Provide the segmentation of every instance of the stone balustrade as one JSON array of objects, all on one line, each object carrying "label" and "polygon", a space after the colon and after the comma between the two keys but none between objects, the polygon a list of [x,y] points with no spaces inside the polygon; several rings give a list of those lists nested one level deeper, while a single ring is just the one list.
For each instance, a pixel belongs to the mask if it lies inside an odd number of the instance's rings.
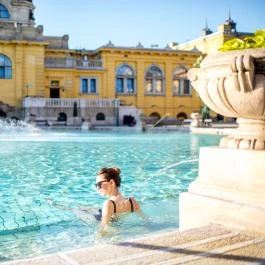
[{"label": "stone balustrade", "polygon": [[103,65],[101,60],[84,60],[72,58],[47,57],[46,59],[45,57],[45,67],[50,68],[72,68],[76,69],[93,70],[99,70],[103,69]]},{"label": "stone balustrade", "polygon": [[43,107],[50,108],[73,108],[74,106],[75,101],[76,102],[78,109],[79,107],[83,108],[87,108],[91,107],[98,108],[119,107],[119,100],[115,99],[91,99],[69,98],[64,98],[66,99],[58,98],[45,98],[25,97],[23,101],[23,107],[26,108],[30,108],[34,107],[45,108]]}]

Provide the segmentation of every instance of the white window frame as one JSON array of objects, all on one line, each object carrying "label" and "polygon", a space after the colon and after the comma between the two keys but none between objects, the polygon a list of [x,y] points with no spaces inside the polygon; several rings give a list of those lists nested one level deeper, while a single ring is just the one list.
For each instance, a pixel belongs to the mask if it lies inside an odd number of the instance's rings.
[{"label": "white window frame", "polygon": [[[179,69],[184,69],[186,72],[187,74],[188,69],[186,67],[180,66],[181,67],[177,67],[174,71],[173,74],[172,83],[173,81],[172,92],[173,96],[191,96],[192,94],[192,88],[190,80],[186,77],[183,77],[175,78],[176,72]],[[177,92],[174,91],[174,81],[177,80],[178,80],[179,84],[179,88]],[[188,82],[188,85],[189,93],[184,93],[185,82]]]},{"label": "white window frame", "polygon": [[[123,64],[118,67],[117,68],[115,78],[115,93],[118,95],[136,95],[136,78],[135,71],[131,65],[127,64]],[[124,67],[122,66],[126,66],[128,67],[132,70],[133,74],[132,76],[130,75],[118,75],[117,72],[119,68]],[[117,79],[122,79],[123,81],[123,92],[118,92],[117,89],[116,85]],[[134,91],[133,92],[129,91],[128,86],[128,79],[132,79],[133,81],[133,87]]]},{"label": "white window frame", "polygon": [[[145,95],[156,95],[161,96],[165,95],[165,89],[164,74],[162,70],[159,66],[155,65],[151,65],[150,67],[148,67],[145,73],[145,88],[144,86],[145,91]],[[147,78],[146,75],[149,70],[152,66],[157,66],[155,67],[159,68],[162,74],[162,79],[154,77],[152,78]],[[162,91],[156,91],[157,87],[157,81],[161,81]],[[151,81],[151,91],[147,91],[147,81]]]},{"label": "white window frame", "polygon": [[[99,81],[98,77],[90,76],[84,76],[80,77],[80,94],[98,94],[98,89]],[[83,91],[83,87],[82,84],[84,79],[88,80],[87,81],[88,87],[87,86],[88,90],[89,91],[85,92]],[[94,79],[95,81],[96,87],[96,91],[94,92],[91,91],[91,80]]]}]

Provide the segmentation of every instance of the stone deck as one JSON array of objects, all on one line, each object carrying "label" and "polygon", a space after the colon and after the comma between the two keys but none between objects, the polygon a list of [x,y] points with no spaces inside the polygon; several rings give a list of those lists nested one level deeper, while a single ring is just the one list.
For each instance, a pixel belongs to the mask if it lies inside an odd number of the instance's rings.
[{"label": "stone deck", "polygon": [[87,265],[91,264],[98,265],[134,265],[139,264],[166,265],[177,264],[202,265],[209,264],[216,265],[223,264],[227,265],[234,264],[246,265],[255,264],[265,264],[265,235],[232,229],[218,225],[213,224],[203,227],[182,231],[175,230],[138,239],[112,244],[80,249],[71,251],[42,256],[36,258],[6,262],[1,263],[1,265]]}]

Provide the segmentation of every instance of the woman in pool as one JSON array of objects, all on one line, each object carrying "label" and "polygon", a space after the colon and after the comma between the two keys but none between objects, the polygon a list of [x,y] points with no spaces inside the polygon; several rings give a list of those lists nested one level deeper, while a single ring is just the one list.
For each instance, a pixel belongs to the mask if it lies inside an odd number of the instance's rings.
[{"label": "woman in pool", "polygon": [[137,214],[147,221],[149,220],[142,212],[138,203],[134,198],[126,198],[120,193],[119,188],[121,183],[120,170],[119,168],[114,167],[112,168],[102,168],[98,173],[96,177],[96,188],[101,195],[110,197],[110,199],[104,201],[102,209],[91,207],[81,206],[77,208],[68,207],[57,203],[50,198],[46,198],[46,201],[51,205],[62,210],[71,211],[82,220],[86,222],[96,219],[96,220],[101,222],[102,230],[99,231],[101,235],[104,235],[107,230],[103,229],[109,227],[106,225],[112,220],[116,213],[137,212]]},{"label": "woman in pool", "polygon": [[120,184],[121,184],[120,169],[115,167],[110,168],[102,168],[98,173],[96,177],[96,183],[95,185],[100,195],[111,197],[103,203],[102,212],[101,225],[106,226],[111,220],[113,216],[117,213],[133,212],[135,211],[140,212],[140,207],[137,201],[133,198],[125,198],[119,190]]}]

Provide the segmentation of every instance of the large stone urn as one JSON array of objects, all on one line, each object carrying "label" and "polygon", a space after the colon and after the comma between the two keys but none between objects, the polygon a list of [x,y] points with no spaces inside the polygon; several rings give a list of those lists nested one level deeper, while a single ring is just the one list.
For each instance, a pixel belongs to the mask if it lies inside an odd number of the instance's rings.
[{"label": "large stone urn", "polygon": [[189,71],[188,76],[204,103],[217,113],[230,117],[236,117],[239,127],[232,134],[221,139],[219,147],[200,148],[199,174],[195,181],[190,184],[188,192],[180,194],[180,229],[184,229],[198,226],[213,222],[237,227],[265,232],[265,49],[250,49],[246,50],[221,53],[207,56],[203,61],[200,68],[194,68]]}]

